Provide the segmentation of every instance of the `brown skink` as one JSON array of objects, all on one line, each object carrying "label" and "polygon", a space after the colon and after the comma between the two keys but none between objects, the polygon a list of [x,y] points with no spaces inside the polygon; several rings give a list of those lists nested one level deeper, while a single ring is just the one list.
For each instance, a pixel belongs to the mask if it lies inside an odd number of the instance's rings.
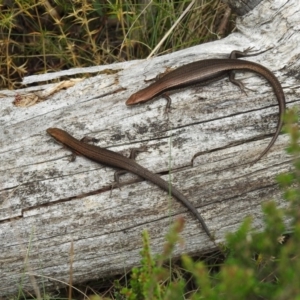
[{"label": "brown skink", "polygon": [[[164,190],[169,192],[169,183],[164,180],[159,176],[143,167],[136,162],[132,159],[126,157],[120,154],[109,150],[85,143],[76,139],[65,131],[61,129],[55,128],[48,128],[47,133],[59,142],[68,148],[74,153],[82,155],[92,160],[102,164],[126,170],[139,176],[155,184]],[[190,210],[199,221],[207,234],[211,239],[213,239],[211,234],[208,228],[203,219],[191,202],[180,192],[176,188],[172,186],[170,190],[172,195],[176,198]]]},{"label": "brown skink", "polygon": [[197,61],[180,67],[168,73],[147,87],[131,95],[126,102],[126,105],[134,105],[148,101],[170,90],[178,89],[197,84],[206,84],[217,80],[230,74],[230,81],[242,88],[243,87],[242,83],[234,79],[232,71],[237,70],[250,71],[258,74],[266,79],[272,87],[276,95],[279,107],[279,118],[276,131],[273,137],[266,148],[255,161],[259,160],[268,152],[275,142],[281,130],[283,123],[283,117],[286,107],[285,96],[281,84],[272,72],[265,67],[259,64],[250,61],[234,59],[238,56],[250,56],[252,55],[247,55],[242,52],[234,51],[230,58],[224,59],[210,59]]}]

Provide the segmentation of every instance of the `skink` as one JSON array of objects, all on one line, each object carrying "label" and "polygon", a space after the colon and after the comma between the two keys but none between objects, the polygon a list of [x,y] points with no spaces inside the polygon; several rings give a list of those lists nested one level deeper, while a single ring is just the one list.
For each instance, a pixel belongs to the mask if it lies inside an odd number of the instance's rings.
[{"label": "skink", "polygon": [[[155,184],[164,190],[169,192],[169,183],[164,180],[159,176],[143,167],[136,162],[132,159],[126,157],[120,154],[109,150],[85,143],[76,139],[65,131],[61,129],[55,128],[48,128],[47,133],[59,142],[77,154],[79,154],[99,163],[106,165],[123,169],[135,174]],[[199,221],[205,231],[209,237],[213,240],[212,236],[208,228],[203,219],[198,212],[191,202],[180,192],[176,188],[172,186],[171,190],[171,194],[176,198],[190,210]]]},{"label": "skink", "polygon": [[285,111],[286,105],[284,93],[281,84],[272,72],[262,65],[249,61],[234,59],[237,56],[250,56],[243,53],[243,52],[233,51],[236,52],[227,59],[210,59],[197,61],[180,67],[175,70],[168,73],[147,87],[131,95],[126,102],[126,105],[133,105],[145,102],[170,90],[178,89],[197,84],[204,84],[218,80],[230,73],[230,81],[242,88],[243,84],[234,79],[232,71],[237,70],[251,71],[260,75],[266,79],[272,87],[276,95],[279,106],[279,118],[276,131],[269,144],[256,160],[256,161],[260,159],[268,152],[275,142],[281,130],[283,123],[283,116]]}]

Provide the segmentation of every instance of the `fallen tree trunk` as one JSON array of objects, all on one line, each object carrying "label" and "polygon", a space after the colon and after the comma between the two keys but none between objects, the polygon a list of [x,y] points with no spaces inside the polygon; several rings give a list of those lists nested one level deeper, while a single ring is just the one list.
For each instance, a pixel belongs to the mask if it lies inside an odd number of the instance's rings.
[{"label": "fallen tree trunk", "polygon": [[[276,0],[271,8],[266,0],[252,12],[238,21],[239,31],[222,40],[144,61],[134,61],[106,66],[59,72],[27,78],[26,83],[83,72],[102,72],[101,74],[77,83],[63,91],[55,84],[15,91],[2,91],[0,119],[1,125],[0,233],[1,245],[0,256],[2,285],[0,296],[16,293],[20,283],[28,290],[32,290],[32,279],[47,288],[61,287],[69,278],[71,242],[74,247],[73,282],[76,283],[121,272],[139,263],[141,246],[141,231],[149,231],[153,253],[159,252],[170,223],[176,217],[183,216],[186,222],[182,236],[186,242],[175,250],[174,255],[202,253],[215,249],[215,244],[211,242],[197,221],[183,205],[156,186],[129,174],[122,177],[122,188],[110,190],[115,170],[79,157],[71,164],[68,159],[71,152],[55,144],[45,131],[50,127],[62,128],[78,138],[88,135],[100,139],[98,145],[127,155],[132,147],[147,146],[147,151],[138,155],[137,160],[141,165],[158,174],[178,188],[196,207],[215,237],[217,243],[224,241],[225,233],[235,231],[245,216],[252,216],[254,229],[260,230],[263,225],[260,203],[274,198],[280,206],[285,205],[274,177],[278,174],[289,170],[291,159],[283,152],[289,138],[281,134],[269,153],[256,163],[252,163],[266,147],[275,131],[278,118],[278,105],[272,89],[263,79],[252,73],[238,72],[237,76],[250,90],[245,94],[225,79],[203,87],[190,87],[172,94],[172,108],[169,114],[164,114],[165,102],[163,98],[135,107],[126,107],[125,102],[132,93],[148,85],[145,81],[168,69],[202,59],[227,57],[232,50],[245,50],[248,46],[260,51],[273,47],[270,51],[248,59],[262,64],[274,72],[282,84],[288,103],[299,103],[297,87],[299,80],[295,72],[299,64],[299,31],[292,31],[299,23],[299,15],[289,19],[290,25],[286,28],[287,16],[293,16],[298,1],[289,1],[289,7]],[[13,105],[13,100],[45,100],[34,105],[23,108]],[[108,75],[107,69],[115,71]],[[196,152],[198,156],[190,163]]]}]

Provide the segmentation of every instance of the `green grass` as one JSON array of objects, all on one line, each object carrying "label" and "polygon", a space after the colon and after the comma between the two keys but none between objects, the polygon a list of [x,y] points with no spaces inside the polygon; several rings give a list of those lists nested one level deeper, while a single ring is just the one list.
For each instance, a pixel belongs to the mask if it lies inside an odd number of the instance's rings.
[{"label": "green grass", "polygon": [[[62,70],[77,67],[85,67],[141,58],[151,55],[159,55],[185,48],[198,44],[220,38],[224,34],[232,30],[233,26],[231,22],[222,23],[222,19],[227,6],[218,0],[207,0],[199,2],[190,0],[170,1],[147,1],[143,4],[137,4],[143,1],[103,1],[99,0],[89,1],[30,1],[18,0],[16,1],[6,1],[0,4],[0,86],[13,89],[20,86],[21,78],[29,75]],[[186,11],[191,3],[194,4]]]}]

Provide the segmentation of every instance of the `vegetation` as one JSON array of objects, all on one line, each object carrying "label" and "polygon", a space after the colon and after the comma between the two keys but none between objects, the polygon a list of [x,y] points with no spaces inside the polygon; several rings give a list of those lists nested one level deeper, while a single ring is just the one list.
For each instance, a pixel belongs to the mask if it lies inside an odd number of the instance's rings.
[{"label": "vegetation", "polygon": [[159,54],[170,52],[215,39],[231,30],[230,23],[223,19],[227,6],[219,0],[194,1],[190,0],[170,1],[122,1],[118,0],[108,1],[99,0],[89,1],[64,1],[60,0],[52,1],[18,1],[2,1],[0,5],[0,54],[0,87],[17,88],[22,77],[30,75],[78,67],[85,67],[147,57],[150,53]]}]

